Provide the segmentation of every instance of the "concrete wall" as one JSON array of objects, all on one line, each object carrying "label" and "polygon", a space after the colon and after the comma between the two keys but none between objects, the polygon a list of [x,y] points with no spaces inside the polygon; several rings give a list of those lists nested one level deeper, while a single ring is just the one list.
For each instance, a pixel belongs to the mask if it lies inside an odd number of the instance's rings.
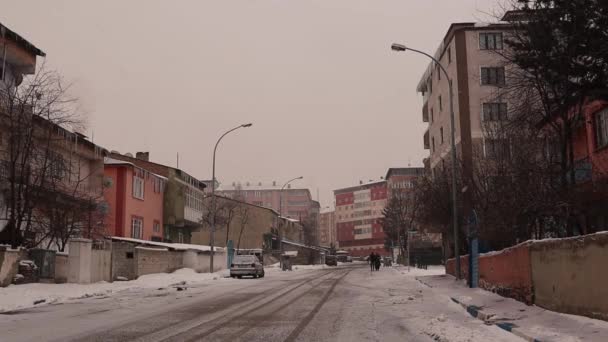
[{"label": "concrete wall", "polygon": [[136,247],[135,251],[136,273],[137,277],[147,274],[158,273],[167,273],[169,270],[169,251],[166,249],[162,249],[142,247]]},{"label": "concrete wall", "polygon": [[601,270],[608,265],[608,234],[593,234],[578,238],[543,241],[535,243],[531,246],[532,277],[534,285],[535,303],[539,306],[556,311],[587,316],[608,321],[608,273]]},{"label": "concrete wall", "polygon": [[17,249],[19,250],[12,250],[5,246],[0,246],[0,287],[5,287],[11,284],[14,277],[18,272],[18,265],[19,261],[25,258],[26,254],[25,250]]},{"label": "concrete wall", "polygon": [[168,272],[172,272],[178,269],[185,267],[183,261],[185,252],[183,251],[169,251],[168,256]]},{"label": "concrete wall", "polygon": [[87,239],[74,239],[69,242],[69,255],[68,257],[69,261],[68,282],[73,283],[91,283],[91,275],[90,271],[91,263],[92,241]]},{"label": "concrete wall", "polygon": [[116,241],[112,241],[112,279],[115,280],[119,277],[123,277],[130,280],[136,278],[135,247],[135,245],[131,243]]},{"label": "concrete wall", "polygon": [[[524,302],[537,305],[554,311],[587,316],[608,321],[608,273],[599,271],[608,264],[608,231],[579,237],[560,239],[551,239],[524,243],[499,252],[488,253],[480,256],[479,262],[480,282],[481,287]],[[462,256],[462,277],[468,274],[468,256]],[[446,273],[454,275],[454,259],[449,259],[446,264]]]},{"label": "concrete wall", "polygon": [[[526,243],[515,246],[496,253],[488,253],[480,255],[479,262],[479,286],[483,288],[497,293],[503,296],[509,297],[529,304],[533,304],[533,294],[532,275],[530,263],[530,257],[529,244]],[[468,279],[468,255],[461,256],[461,274],[464,279]],[[455,264],[454,259],[449,259],[446,264],[446,273],[455,275]]]},{"label": "concrete wall", "polygon": [[91,251],[90,281],[92,283],[102,281],[112,281],[111,270],[111,250],[95,250],[95,249]]},{"label": "concrete wall", "polygon": [[55,259],[55,274],[54,278],[56,283],[64,283],[68,281],[68,274],[69,266],[68,259],[69,259],[68,255],[60,254],[56,254]]}]

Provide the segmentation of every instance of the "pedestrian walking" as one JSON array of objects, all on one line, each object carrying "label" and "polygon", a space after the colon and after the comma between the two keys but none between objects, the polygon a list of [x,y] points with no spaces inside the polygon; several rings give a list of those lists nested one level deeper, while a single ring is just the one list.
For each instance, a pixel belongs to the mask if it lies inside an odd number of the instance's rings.
[{"label": "pedestrian walking", "polygon": [[375,266],[376,271],[379,271],[381,264],[381,259],[379,255],[376,255]]},{"label": "pedestrian walking", "polygon": [[370,271],[373,271],[375,266],[375,261],[376,257],[374,253],[372,252],[369,256],[369,261],[368,259],[370,266]]}]

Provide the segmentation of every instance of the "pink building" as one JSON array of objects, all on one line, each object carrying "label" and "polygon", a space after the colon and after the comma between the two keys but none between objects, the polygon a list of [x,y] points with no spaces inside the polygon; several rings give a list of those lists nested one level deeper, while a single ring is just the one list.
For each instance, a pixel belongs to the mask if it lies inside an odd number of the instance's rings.
[{"label": "pink building", "polygon": [[109,235],[113,236],[126,237],[146,240],[163,241],[163,193],[166,179],[147,170],[137,166],[129,162],[106,157],[104,169],[105,181],[108,185],[104,191],[104,197],[109,207],[109,211],[106,221],[106,228]]}]

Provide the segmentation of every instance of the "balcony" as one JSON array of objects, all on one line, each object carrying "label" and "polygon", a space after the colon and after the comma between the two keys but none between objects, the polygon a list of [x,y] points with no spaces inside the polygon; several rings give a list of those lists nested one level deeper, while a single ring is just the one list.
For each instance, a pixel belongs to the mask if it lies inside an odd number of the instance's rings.
[{"label": "balcony", "polygon": [[430,144],[429,133],[428,129],[427,129],[424,134],[423,139],[424,149],[428,150],[429,148],[430,150]]}]

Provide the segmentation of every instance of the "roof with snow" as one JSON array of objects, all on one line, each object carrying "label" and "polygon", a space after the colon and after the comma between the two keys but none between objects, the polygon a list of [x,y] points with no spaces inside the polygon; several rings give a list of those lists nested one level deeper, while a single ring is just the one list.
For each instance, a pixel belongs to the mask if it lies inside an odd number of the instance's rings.
[{"label": "roof with snow", "polygon": [[[114,241],[121,241],[133,243],[146,246],[154,246],[166,248],[170,250],[187,250],[210,251],[212,247],[205,245],[188,244],[178,243],[168,243],[152,241],[130,238],[112,236],[110,239]],[[224,251],[224,248],[215,246],[214,250],[220,251]]]}]

